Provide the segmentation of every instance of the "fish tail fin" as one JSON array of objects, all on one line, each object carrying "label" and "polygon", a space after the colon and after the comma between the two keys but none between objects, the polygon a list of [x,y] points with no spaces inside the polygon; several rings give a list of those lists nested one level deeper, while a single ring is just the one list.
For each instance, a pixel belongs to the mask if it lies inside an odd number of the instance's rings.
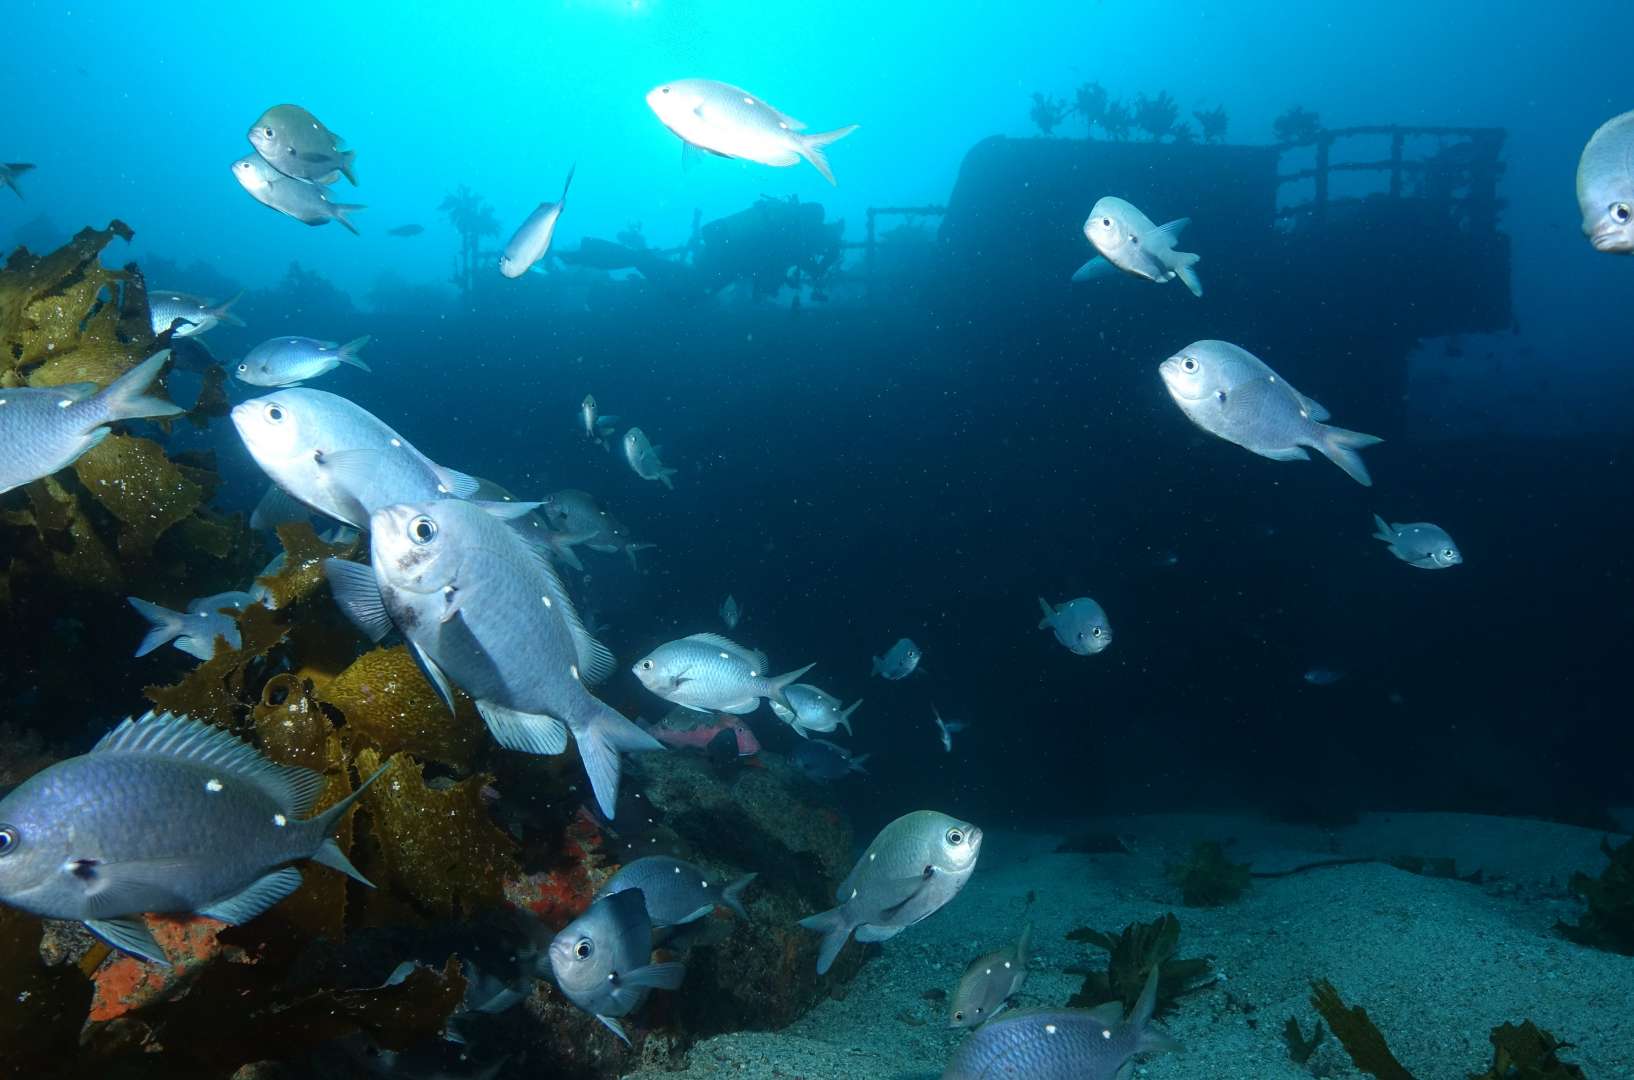
[{"label": "fish tail fin", "polygon": [[165,349],[132,368],[106,387],[98,396],[106,413],[101,423],[120,420],[174,416],[186,412],[183,408],[161,397],[149,394],[152,385],[170,359],[170,350]]},{"label": "fish tail fin", "polygon": [[222,303],[207,309],[205,313],[214,317],[219,321],[240,327],[246,326],[244,321],[236,315],[231,313],[229,309],[246,295],[243,289],[236,294]]},{"label": "fish tail fin", "polygon": [[1372,481],[1369,473],[1357,450],[1378,444],[1384,440],[1374,436],[1329,425],[1317,425],[1317,435],[1311,445],[1361,485],[1371,487]]},{"label": "fish tail fin", "polygon": [[839,716],[839,724],[844,727],[848,735],[855,735],[849,718],[864,701],[859,699],[849,707],[844,709]]},{"label": "fish tail fin", "polygon": [[573,180],[576,170],[576,162],[570,168],[565,180],[561,197],[558,203],[565,203],[565,198]]},{"label": "fish tail fin", "polygon": [[1167,1034],[1150,1026],[1150,1021],[1155,1010],[1160,964],[1154,964],[1140,995],[1125,1021],[1125,1026],[1134,1029],[1136,1036],[1137,1053],[1176,1051],[1181,1049],[1180,1043]]},{"label": "fish tail fin", "polygon": [[150,623],[150,628],[133,655],[138,658],[149,654],[182,634],[185,629],[185,614],[136,597],[127,597],[128,603]]},{"label": "fish tail fin", "polygon": [[804,928],[822,934],[823,938],[819,945],[816,969],[818,975],[826,974],[851,935],[854,926],[846,917],[843,908],[836,908],[801,919],[799,925]]},{"label": "fish tail fin", "polygon": [[1173,268],[1175,273],[1195,297],[1203,297],[1203,287],[1194,267],[1201,260],[1197,254],[1177,251],[1174,253],[1176,260]]},{"label": "fish tail fin", "polygon": [[312,820],[313,826],[324,839],[310,859],[316,862],[341,872],[366,886],[373,888],[372,883],[357,870],[330,834],[344,815],[367,789],[390,767],[383,765],[351,793]]},{"label": "fish tail fin", "polygon": [[1054,610],[1051,606],[1044,598],[1040,597],[1038,601],[1040,608],[1043,613],[1043,618],[1038,625],[1038,629],[1044,629],[1048,627],[1056,614]]},{"label": "fish tail fin", "polygon": [[353,366],[365,372],[371,372],[371,368],[357,355],[371,340],[371,335],[365,334],[342,345],[337,356],[339,362]]},{"label": "fish tail fin", "polygon": [[863,763],[871,757],[871,753],[866,753],[852,757],[849,761],[849,769],[867,775],[867,770],[863,767]]},{"label": "fish tail fin", "polygon": [[668,490],[674,491],[674,484],[670,478],[677,475],[678,470],[673,468],[660,468],[658,478]]},{"label": "fish tail fin", "polygon": [[356,150],[347,150],[340,153],[340,171],[353,186],[358,185],[353,169],[353,165],[356,154]]},{"label": "fish tail fin", "polygon": [[585,722],[572,725],[580,757],[602,815],[610,821],[614,819],[621,772],[620,751],[663,750],[663,744],[617,711],[587,694],[587,698],[594,706]]},{"label": "fish tail fin", "polygon": [[1033,926],[1032,922],[1028,921],[1024,925],[1017,942],[1016,953],[1018,964],[1024,970],[1027,966],[1030,949],[1030,943]]},{"label": "fish tail fin", "polygon": [[722,891],[721,902],[731,909],[734,913],[744,920],[748,920],[749,916],[741,901],[741,893],[758,877],[758,873],[752,872],[738,879],[727,886]]},{"label": "fish tail fin", "polygon": [[4,173],[0,178],[19,198],[24,198],[23,194],[16,182],[16,177],[36,167],[30,163],[6,163]]},{"label": "fish tail fin", "polygon": [[636,553],[641,550],[655,549],[658,545],[649,543],[631,543],[625,545],[624,550],[634,571],[638,573],[643,572],[637,560]]},{"label": "fish tail fin", "polygon": [[801,668],[767,680],[766,692],[762,695],[775,701],[791,711],[795,711],[785,695],[786,688],[797,681],[816,665],[812,663]]},{"label": "fish tail fin", "polygon": [[355,235],[360,235],[358,229],[348,216],[350,212],[367,208],[364,204],[331,203],[330,206],[333,212],[333,218]]},{"label": "fish tail fin", "polygon": [[824,148],[855,131],[859,125],[852,124],[838,129],[804,136],[799,140],[799,151],[820,173],[832,186],[837,184],[823,152]]},{"label": "fish tail fin", "polygon": [[1373,519],[1377,531],[1372,537],[1388,543],[1394,542],[1395,537],[1394,532],[1385,520],[1377,514],[1373,514]]}]

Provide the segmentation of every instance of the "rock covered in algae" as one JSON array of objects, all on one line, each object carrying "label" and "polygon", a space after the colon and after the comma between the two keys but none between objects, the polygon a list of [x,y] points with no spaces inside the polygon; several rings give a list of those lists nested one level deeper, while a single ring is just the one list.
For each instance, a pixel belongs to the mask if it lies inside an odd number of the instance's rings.
[{"label": "rock covered in algae", "polygon": [[346,739],[354,753],[366,746],[386,758],[401,753],[449,766],[461,774],[469,773],[486,742],[485,728],[466,697],[457,697],[458,709],[452,713],[428,683],[404,646],[368,651],[322,688],[319,699],[344,715]]}]

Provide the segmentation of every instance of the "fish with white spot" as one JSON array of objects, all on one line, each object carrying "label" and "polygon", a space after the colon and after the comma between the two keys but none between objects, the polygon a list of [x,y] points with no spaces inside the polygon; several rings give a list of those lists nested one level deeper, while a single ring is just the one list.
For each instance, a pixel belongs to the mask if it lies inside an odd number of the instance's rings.
[{"label": "fish with white spot", "polygon": [[167,643],[202,661],[209,661],[215,654],[217,640],[222,639],[231,650],[240,648],[241,638],[236,616],[257,599],[247,591],[229,591],[190,601],[185,611],[175,611],[136,597],[127,597],[128,603],[149,622],[150,627],[134,654],[135,658],[145,656]]},{"label": "fish with white spot", "polygon": [[248,194],[267,207],[310,226],[320,226],[335,220],[355,235],[359,232],[347,215],[353,211],[364,209],[363,205],[338,202],[331,197],[327,188],[315,183],[285,175],[256,154],[250,154],[232,164],[233,175]]},{"label": "fish with white spot", "polygon": [[657,928],[689,924],[710,915],[717,906],[725,906],[746,921],[749,917],[741,902],[741,894],[759,875],[750,873],[723,885],[693,864],[671,856],[655,855],[637,859],[624,865],[595,893],[595,900],[630,889],[639,889],[643,894],[652,925]]},{"label": "fish with white spot", "polygon": [[872,657],[872,675],[878,675],[888,680],[897,680],[904,679],[918,670],[922,657],[922,651],[910,638],[900,638],[886,653],[884,657]]},{"label": "fish with white spot", "polygon": [[1025,924],[1018,939],[1012,944],[977,957],[966,968],[951,999],[948,1026],[954,1028],[970,1028],[979,1026],[995,1017],[1023,987],[1027,976],[1032,925]]},{"label": "fish with white spot", "polygon": [[766,656],[719,635],[702,632],[660,645],[636,663],[631,670],[648,690],[668,701],[698,712],[724,712],[742,716],[756,710],[762,698],[774,701],[793,710],[785,691],[815,665],[811,664],[778,676],[770,675]]},{"label": "fish with white spot", "polygon": [[1072,279],[1078,282],[1091,280],[1115,269],[1160,284],[1179,278],[1196,297],[1202,297],[1202,286],[1194,268],[1200,260],[1197,254],[1175,250],[1174,244],[1191,219],[1181,218],[1159,227],[1137,208],[1121,198],[1107,196],[1096,203],[1084,225],[1084,234],[1099,253],[1076,271]]},{"label": "fish with white spot", "polygon": [[614,516],[602,502],[590,493],[575,489],[567,489],[545,495],[540,502],[540,510],[550,527],[561,537],[564,544],[585,546],[590,550],[605,554],[625,553],[633,569],[640,572],[637,555],[640,551],[654,549],[656,544],[634,541],[626,524]]},{"label": "fish with white spot", "polygon": [[174,339],[202,335],[222,323],[241,327],[245,325],[239,317],[231,313],[230,308],[244,295],[242,291],[225,302],[216,305],[213,300],[179,292],[164,290],[150,290],[147,295],[152,333],[158,335],[170,330]]},{"label": "fish with white spot", "polygon": [[582,427],[588,439],[601,445],[604,450],[610,451],[613,436],[619,417],[612,414],[603,415],[599,411],[598,403],[593,395],[587,394],[581,403],[580,412]]},{"label": "fish with white spot", "polygon": [[1386,543],[1392,555],[1413,567],[1430,570],[1445,569],[1460,565],[1463,561],[1462,553],[1445,529],[1428,522],[1408,523],[1387,523],[1381,516],[1373,515],[1376,531],[1372,537]]},{"label": "fish with white spot", "polygon": [[685,79],[659,85],[648,93],[645,100],[662,124],[683,141],[684,146],[724,157],[780,167],[796,165],[802,158],[810,162],[831,185],[836,183],[824,152],[826,147],[858,129],[855,124],[820,133],[804,134],[805,126],[747,91],[718,81],[703,79]]},{"label": "fish with white spot", "polygon": [[371,341],[370,335],[363,335],[343,344],[298,336],[286,336],[270,339],[254,347],[235,368],[236,377],[247,384],[264,387],[293,387],[305,381],[317,378],[344,364],[368,373],[372,370],[357,354]]},{"label": "fish with white spot", "polygon": [[499,269],[505,277],[514,279],[536,267],[548,252],[558,220],[565,206],[565,198],[572,181],[575,169],[570,169],[559,201],[541,203],[519,227],[507,243],[500,256]]},{"label": "fish with white spot", "polygon": [[960,721],[945,721],[933,703],[932,708],[934,720],[939,733],[939,738],[944,751],[950,753],[952,749],[953,735],[965,730],[969,725]]},{"label": "fish with white spot", "polygon": [[677,474],[677,469],[666,467],[660,457],[661,447],[652,445],[640,427],[633,427],[626,432],[623,441],[626,459],[634,472],[643,479],[660,481],[670,490],[675,489],[671,477]]},{"label": "fish with white spot", "polygon": [[652,963],[652,925],[641,889],[631,888],[595,900],[584,914],[572,921],[553,940],[549,948],[549,963],[560,989],[576,1006],[595,1017],[628,1045],[630,1041],[619,1020],[642,1006],[652,988],[676,990],[684,980],[685,966],[678,962]]},{"label": "fish with white spot", "polygon": [[345,140],[330,130],[314,115],[303,107],[290,104],[283,104],[268,108],[248,131],[247,138],[263,160],[285,176],[322,185],[332,184],[343,174],[354,187],[357,183],[353,168],[355,151],[340,149]]},{"label": "fish with white spot", "polygon": [[843,706],[841,700],[811,684],[798,683],[788,686],[784,695],[789,704],[785,705],[775,700],[768,701],[773,713],[805,739],[812,733],[827,734],[843,726],[848,735],[854,734],[849,718],[862,703],[860,699],[847,708]]},{"label": "fish with white spot", "polygon": [[1106,649],[1112,642],[1112,629],[1104,609],[1095,600],[1085,597],[1076,598],[1054,608],[1040,596],[1038,602],[1043,615],[1037,629],[1051,629],[1059,643],[1077,655],[1094,655]]}]

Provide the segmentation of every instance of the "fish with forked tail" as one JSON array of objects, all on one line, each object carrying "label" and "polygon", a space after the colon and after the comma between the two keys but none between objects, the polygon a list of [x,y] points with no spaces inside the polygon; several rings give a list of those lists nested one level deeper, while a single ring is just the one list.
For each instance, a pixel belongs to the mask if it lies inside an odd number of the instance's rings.
[{"label": "fish with forked tail", "polygon": [[1017,941],[1003,948],[978,956],[967,967],[951,999],[949,1027],[957,1028],[976,1027],[992,1019],[1022,987],[1026,980],[1032,924],[1028,922],[1023,928]]},{"label": "fish with forked tail", "polygon": [[681,139],[686,146],[728,158],[747,160],[771,166],[794,166],[804,157],[832,186],[836,182],[823,151],[829,145],[857,130],[856,124],[821,133],[804,134],[804,125],[744,90],[714,80],[684,79],[660,85],[647,93],[646,102],[664,126]]},{"label": "fish with forked tail", "polygon": [[327,188],[315,183],[289,177],[270,165],[258,155],[250,154],[234,162],[232,168],[235,177],[247,193],[263,205],[310,226],[319,226],[335,220],[355,235],[359,232],[348,216],[349,212],[364,209],[363,205],[338,202],[331,198]]},{"label": "fish with forked tail", "polygon": [[632,670],[646,688],[662,698],[695,711],[714,711],[742,715],[755,711],[762,697],[790,707],[785,691],[815,665],[811,664],[775,677],[769,674],[766,656],[714,633],[695,634],[661,645],[635,664]]},{"label": "fish with forked tail", "polygon": [[1181,218],[1159,227],[1137,208],[1121,198],[1107,196],[1096,203],[1084,225],[1084,234],[1099,253],[1073,275],[1073,281],[1087,281],[1114,269],[1158,283],[1180,279],[1197,298],[1203,295],[1202,285],[1194,268],[1200,260],[1196,254],[1176,250],[1174,244],[1191,219]]}]

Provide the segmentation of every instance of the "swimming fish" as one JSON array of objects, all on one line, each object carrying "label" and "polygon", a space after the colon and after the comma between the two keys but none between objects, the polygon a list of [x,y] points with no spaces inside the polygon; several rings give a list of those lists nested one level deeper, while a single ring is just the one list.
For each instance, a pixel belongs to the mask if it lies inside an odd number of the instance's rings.
[{"label": "swimming fish", "polygon": [[587,438],[600,444],[604,450],[610,450],[612,437],[618,420],[618,415],[601,415],[598,410],[598,405],[593,395],[587,394],[581,404],[580,410],[581,420]]},{"label": "swimming fish", "polygon": [[149,913],[197,913],[234,925],[248,922],[296,890],[303,879],[291,862],[312,859],[368,885],[330,836],[346,812],[383,769],[345,798],[314,817],[309,814],[326,781],[319,772],[276,765],[225,730],[184,717],[151,713],[120,723],[88,753],[61,761],[32,776],[0,801],[0,901],[47,918],[80,921],[109,944],[157,964],[168,962],[140,916]]},{"label": "swimming fish", "polygon": [[922,657],[922,652],[914,642],[907,638],[902,638],[895,643],[883,658],[873,656],[871,674],[879,675],[888,680],[899,680],[905,678],[916,670]]},{"label": "swimming fish", "polygon": [[375,641],[394,625],[411,645],[430,681],[452,710],[454,685],[467,692],[499,746],[534,754],[562,754],[571,729],[602,815],[613,818],[620,775],[619,751],[661,750],[658,741],[590,693],[587,684],[599,683],[614,667],[613,656],[584,629],[543,547],[529,543],[505,520],[533,510],[531,503],[481,503],[445,499],[380,508],[370,517],[371,567],[331,558],[324,570],[337,601]]},{"label": "swimming fish", "polygon": [[677,858],[659,855],[640,858],[624,865],[594,894],[597,899],[631,889],[641,890],[653,927],[663,927],[687,924],[710,915],[718,905],[724,905],[746,921],[749,917],[740,900],[743,891],[759,874],[749,873],[723,886],[694,865]]},{"label": "swimming fish", "polygon": [[218,306],[210,300],[179,292],[163,291],[149,291],[147,295],[152,331],[156,336],[170,330],[174,339],[203,334],[223,322],[242,327],[244,322],[228,309],[244,295],[242,291]]},{"label": "swimming fish", "polygon": [[809,733],[830,733],[843,726],[848,735],[854,734],[850,720],[851,715],[862,703],[861,699],[844,709],[839,699],[810,684],[796,683],[785,689],[786,706],[774,700],[769,702],[774,713],[803,737],[809,737]]},{"label": "swimming fish", "polygon": [[1099,254],[1081,267],[1073,276],[1073,281],[1086,281],[1112,268],[1161,284],[1179,278],[1195,296],[1202,297],[1202,285],[1193,267],[1200,259],[1196,254],[1175,250],[1174,244],[1191,219],[1181,218],[1158,227],[1137,208],[1121,198],[1107,196],[1096,203],[1084,225],[1084,234]]},{"label": "swimming fish", "polygon": [[936,707],[932,704],[933,715],[936,726],[939,732],[939,737],[945,752],[951,753],[952,745],[952,736],[967,728],[968,724],[958,721],[944,721]]},{"label": "swimming fish", "polygon": [[1032,923],[1025,924],[1016,942],[1003,948],[978,956],[967,967],[951,999],[949,1027],[958,1028],[976,1027],[993,1018],[1022,987],[1026,979]]},{"label": "swimming fish", "polygon": [[386,505],[445,497],[465,498],[477,492],[477,479],[433,463],[385,423],[347,399],[324,391],[296,386],[238,404],[229,415],[254,460],[278,487],[305,505],[355,528],[367,529],[373,512]]},{"label": "swimming fish", "polygon": [[1577,174],[1577,195],[1583,220],[1582,229],[1596,251],[1625,254],[1634,253],[1634,110],[1610,119],[1596,131],[1583,150]]},{"label": "swimming fish", "polygon": [[499,269],[505,277],[514,279],[525,273],[543,259],[549,248],[557,222],[565,205],[565,198],[576,169],[570,168],[560,199],[553,203],[541,203],[527,218],[508,241],[500,256]]},{"label": "swimming fish", "polygon": [[1060,643],[1077,655],[1094,655],[1108,647],[1112,641],[1112,630],[1105,612],[1097,602],[1087,597],[1073,599],[1054,609],[1042,596],[1038,601],[1044,616],[1038,624],[1038,629],[1051,628]]},{"label": "swimming fish", "polygon": [[29,163],[0,163],[0,183],[12,190],[20,198],[24,197],[16,181],[19,176],[34,169],[36,165]]},{"label": "swimming fish", "polygon": [[859,942],[883,942],[932,914],[953,899],[964,886],[976,864],[982,840],[981,828],[938,812],[922,810],[903,815],[883,828],[836,891],[840,906],[801,920],[800,925],[823,935],[815,971],[825,974],[854,931]]},{"label": "swimming fish", "polygon": [[720,615],[728,630],[732,630],[736,628],[743,614],[743,610],[733,596],[729,594],[723,602],[720,609]]},{"label": "swimming fish", "polygon": [[583,536],[588,539],[573,541],[600,553],[613,554],[624,551],[634,569],[640,571],[636,559],[637,552],[654,548],[655,544],[634,542],[626,525],[614,516],[593,494],[576,489],[565,489],[545,496],[540,502],[540,511],[552,529],[568,537]]},{"label": "swimming fish", "polygon": [[344,140],[328,129],[309,111],[299,106],[284,104],[267,109],[248,132],[247,138],[265,161],[285,176],[324,185],[331,184],[342,174],[355,186],[357,182],[352,167],[356,152],[338,149]]},{"label": "swimming fish", "polygon": [[685,79],[657,86],[646,95],[646,102],[661,122],[688,146],[724,157],[747,160],[773,166],[791,166],[805,157],[831,185],[836,183],[822,150],[857,129],[855,124],[822,133],[802,134],[805,126],[747,92],[724,83],[703,79]]},{"label": "swimming fish", "polygon": [[73,383],[50,387],[0,388],[0,494],[64,469],[110,434],[110,424],[124,420],[177,416],[187,411],[167,400],[149,393],[171,354],[165,349],[127,371],[100,392],[94,383]]},{"label": "swimming fish", "polygon": [[671,477],[677,474],[677,469],[665,467],[660,458],[661,447],[652,445],[639,427],[633,427],[626,432],[623,441],[626,458],[632,469],[641,479],[661,481],[671,491],[674,487]]},{"label": "swimming fish", "polygon": [[1055,1008],[1031,1009],[1009,1014],[986,1024],[962,1042],[940,1080],[988,1080],[999,1076],[1044,1080],[1125,1080],[1132,1075],[1131,1059],[1142,1054],[1180,1050],[1178,1042],[1149,1024],[1155,1007],[1158,970],[1154,967],[1136,1004],[1125,1019],[1117,1001],[1090,1010]]},{"label": "swimming fish", "polygon": [[778,676],[769,676],[767,659],[762,653],[743,647],[720,635],[700,633],[663,644],[637,662],[631,670],[648,690],[673,703],[697,711],[715,711],[741,715],[753,712],[763,697],[791,708],[784,691],[815,665],[811,664]]},{"label": "swimming fish", "polygon": [[386,230],[386,235],[400,237],[412,237],[424,233],[425,229],[423,225],[410,223],[398,226]]},{"label": "swimming fish", "polygon": [[1315,686],[1331,686],[1345,679],[1345,673],[1339,670],[1321,666],[1308,669],[1302,677],[1306,683]]},{"label": "swimming fish", "polygon": [[563,993],[579,1008],[595,1016],[627,1045],[630,1040],[618,1020],[642,1006],[652,988],[676,990],[684,980],[685,966],[679,962],[651,963],[652,924],[640,889],[632,888],[595,900],[585,912],[566,926],[550,943],[549,960],[554,976]]},{"label": "swimming fish", "polygon": [[789,756],[791,764],[810,780],[820,783],[826,783],[844,779],[852,773],[868,774],[863,764],[872,756],[866,753],[854,756],[845,748],[827,740],[809,738],[794,747]]},{"label": "swimming fish", "polygon": [[1309,459],[1305,447],[1317,449],[1361,485],[1372,486],[1369,473],[1357,451],[1383,441],[1377,437],[1321,423],[1330,417],[1326,409],[1291,386],[1254,355],[1226,341],[1202,340],[1190,345],[1160,364],[1159,371],[1171,396],[1187,417],[1201,429],[1267,458],[1280,461]]},{"label": "swimming fish", "polygon": [[205,662],[213,658],[217,638],[224,639],[230,649],[237,650],[242,643],[237,620],[233,615],[256,601],[250,592],[230,591],[192,600],[184,612],[177,612],[136,597],[127,597],[128,603],[150,623],[150,629],[138,646],[134,657],[144,656],[167,643],[173,643],[176,648]]},{"label": "swimming fish", "polygon": [[289,387],[322,376],[343,363],[370,373],[370,367],[359,358],[358,353],[372,340],[368,334],[342,344],[297,336],[276,337],[255,346],[236,367],[235,374],[239,380],[251,385],[266,387]]},{"label": "swimming fish", "polygon": [[359,231],[347,216],[352,211],[364,209],[362,204],[350,204],[334,201],[323,186],[300,179],[292,178],[278,171],[260,157],[252,154],[233,162],[232,169],[235,177],[249,194],[264,205],[308,225],[319,226],[335,220],[356,235]]},{"label": "swimming fish", "polygon": [[1409,523],[1388,523],[1377,515],[1373,515],[1376,531],[1372,537],[1386,543],[1394,556],[1414,567],[1425,569],[1446,569],[1463,563],[1461,552],[1448,533],[1440,527],[1429,522]]}]

